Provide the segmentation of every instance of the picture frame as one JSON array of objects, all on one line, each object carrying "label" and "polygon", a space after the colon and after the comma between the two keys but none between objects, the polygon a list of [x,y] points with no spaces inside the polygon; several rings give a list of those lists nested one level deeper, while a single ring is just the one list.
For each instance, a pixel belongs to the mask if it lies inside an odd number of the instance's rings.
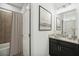
[{"label": "picture frame", "polygon": [[63,25],[63,21],[60,17],[56,17],[56,30],[58,31],[62,31],[63,29],[62,30]]},{"label": "picture frame", "polygon": [[43,7],[39,5],[39,31],[50,31],[52,28],[52,13],[48,11],[48,10]]}]

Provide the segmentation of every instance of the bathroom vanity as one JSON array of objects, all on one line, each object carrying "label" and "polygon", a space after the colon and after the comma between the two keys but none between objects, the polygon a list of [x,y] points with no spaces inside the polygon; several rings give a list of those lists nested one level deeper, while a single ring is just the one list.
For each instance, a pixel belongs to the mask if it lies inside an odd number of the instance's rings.
[{"label": "bathroom vanity", "polygon": [[50,36],[49,39],[49,52],[50,56],[79,56],[79,47],[78,40],[70,40],[66,38],[56,38],[52,36]]},{"label": "bathroom vanity", "polygon": [[79,56],[79,44],[78,35],[77,34],[78,30],[76,24],[77,26],[77,14],[76,9],[72,9],[74,10],[70,10],[66,12],[64,12],[57,14],[57,16],[55,21],[56,25],[55,23],[55,29],[54,34],[50,35],[49,36],[49,54],[52,56]]}]

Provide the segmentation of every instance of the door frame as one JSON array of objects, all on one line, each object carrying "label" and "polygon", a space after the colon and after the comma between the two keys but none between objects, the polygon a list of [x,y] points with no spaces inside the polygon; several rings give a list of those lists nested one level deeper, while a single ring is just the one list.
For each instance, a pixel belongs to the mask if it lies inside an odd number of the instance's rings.
[{"label": "door frame", "polygon": [[31,3],[29,3],[29,56],[31,56]]}]

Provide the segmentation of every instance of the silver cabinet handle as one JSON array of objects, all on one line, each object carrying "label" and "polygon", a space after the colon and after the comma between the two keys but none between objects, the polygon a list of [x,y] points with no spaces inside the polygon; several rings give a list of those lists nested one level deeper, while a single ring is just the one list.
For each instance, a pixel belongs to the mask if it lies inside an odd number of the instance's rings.
[{"label": "silver cabinet handle", "polygon": [[62,47],[60,46],[58,46],[58,50],[61,51],[62,49]]},{"label": "silver cabinet handle", "polygon": [[58,46],[58,51],[60,51],[60,46]]},{"label": "silver cabinet handle", "polygon": [[61,45],[60,47],[60,52],[61,50]]}]

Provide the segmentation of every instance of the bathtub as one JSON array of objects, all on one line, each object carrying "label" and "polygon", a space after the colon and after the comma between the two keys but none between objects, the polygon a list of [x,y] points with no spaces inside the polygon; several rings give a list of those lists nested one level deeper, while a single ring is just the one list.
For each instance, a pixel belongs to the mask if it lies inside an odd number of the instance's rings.
[{"label": "bathtub", "polygon": [[10,43],[3,43],[5,44],[0,44],[0,56],[9,56],[9,53]]}]

